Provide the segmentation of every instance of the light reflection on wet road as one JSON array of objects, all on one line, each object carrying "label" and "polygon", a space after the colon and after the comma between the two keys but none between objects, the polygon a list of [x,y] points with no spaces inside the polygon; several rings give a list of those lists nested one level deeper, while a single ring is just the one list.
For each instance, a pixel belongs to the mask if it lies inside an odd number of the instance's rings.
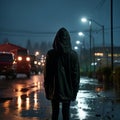
[{"label": "light reflection on wet road", "polygon": [[[44,89],[43,85],[44,79],[42,74],[38,75],[34,75],[29,79],[25,78],[25,76],[20,76],[15,80],[5,80],[4,78],[0,78],[0,120],[50,120],[51,112],[51,106],[49,101],[45,99]],[[99,82],[95,79],[81,78],[80,87],[80,89],[78,93],[76,101],[71,103],[71,120],[120,120],[115,118],[114,114],[116,109],[112,108],[113,104],[113,100],[111,100],[105,99],[110,97],[114,98],[115,97],[113,92],[109,91],[108,92],[104,92],[104,88],[102,84],[98,83]],[[106,117],[110,119],[103,118],[103,114],[107,113]],[[103,109],[107,106],[107,112]],[[60,115],[60,120],[62,120],[61,116],[61,112]],[[110,115],[107,114],[109,113]]]},{"label": "light reflection on wet road", "polygon": [[50,104],[45,98],[43,85],[43,81],[44,79],[42,73],[41,75],[37,75],[33,76],[29,79],[27,79],[23,76],[19,76],[18,79],[14,80],[6,80],[4,79],[0,80],[0,116],[0,120],[40,120],[38,119],[43,120],[46,118],[49,118],[51,109],[50,108]]}]

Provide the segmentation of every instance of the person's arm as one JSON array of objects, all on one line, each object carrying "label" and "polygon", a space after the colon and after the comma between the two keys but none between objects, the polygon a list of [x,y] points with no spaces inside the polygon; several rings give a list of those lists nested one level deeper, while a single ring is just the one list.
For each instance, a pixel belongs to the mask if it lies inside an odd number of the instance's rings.
[{"label": "person's arm", "polygon": [[77,95],[78,89],[79,91],[80,77],[80,69],[78,56],[76,52],[75,52],[72,57],[72,64],[71,62],[72,66],[72,70],[71,68],[72,72],[71,70],[72,74],[72,78],[73,88],[73,100],[75,100]]}]

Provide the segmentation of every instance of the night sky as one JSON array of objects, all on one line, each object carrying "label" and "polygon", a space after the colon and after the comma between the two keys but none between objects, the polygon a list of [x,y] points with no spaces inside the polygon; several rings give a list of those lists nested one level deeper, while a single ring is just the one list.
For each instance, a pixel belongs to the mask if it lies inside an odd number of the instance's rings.
[{"label": "night sky", "polygon": [[[63,27],[67,28],[70,33],[72,42],[72,44],[74,44],[76,40],[82,40],[83,38],[79,37],[77,33],[81,31],[85,33],[85,37],[84,37],[86,44],[89,44],[89,27],[88,23],[83,23],[79,20],[83,17],[86,17],[94,20],[105,27],[105,44],[106,46],[110,45],[110,16],[111,18],[110,9],[110,0],[0,0],[0,42],[1,44],[3,40],[8,39],[10,42],[18,44],[24,46],[27,40],[35,41],[53,41],[55,34],[59,28]],[[120,17],[119,13],[120,9],[120,0],[113,0],[114,4],[113,5],[113,13],[114,41],[114,45],[120,46]],[[102,44],[102,31],[99,31],[101,29],[100,26],[99,26],[94,23],[92,23],[92,30],[94,31],[98,31],[100,32],[93,32],[92,35],[93,36],[95,41],[95,45],[98,46]]]}]

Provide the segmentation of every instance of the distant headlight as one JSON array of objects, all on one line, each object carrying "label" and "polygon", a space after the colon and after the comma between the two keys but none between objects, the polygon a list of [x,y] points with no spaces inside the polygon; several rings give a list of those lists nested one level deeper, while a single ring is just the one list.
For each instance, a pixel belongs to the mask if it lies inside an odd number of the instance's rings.
[{"label": "distant headlight", "polygon": [[41,62],[38,62],[38,65],[41,65]]},{"label": "distant headlight", "polygon": [[37,61],[34,61],[35,66],[37,63]]},{"label": "distant headlight", "polygon": [[16,61],[14,59],[13,64],[16,64]]},{"label": "distant headlight", "polygon": [[18,61],[21,61],[22,59],[22,57],[20,55],[18,58]]},{"label": "distant headlight", "polygon": [[42,63],[42,67],[43,66],[46,64]]},{"label": "distant headlight", "polygon": [[30,57],[26,57],[26,61],[30,61]]}]

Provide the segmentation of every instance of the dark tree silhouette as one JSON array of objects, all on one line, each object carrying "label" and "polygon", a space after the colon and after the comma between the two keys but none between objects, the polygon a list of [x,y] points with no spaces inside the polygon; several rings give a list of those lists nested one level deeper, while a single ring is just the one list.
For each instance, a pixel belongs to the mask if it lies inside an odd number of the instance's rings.
[{"label": "dark tree silhouette", "polygon": [[33,54],[33,48],[30,40],[28,40],[27,43],[26,47],[29,51],[30,54]]},{"label": "dark tree silhouette", "polygon": [[5,38],[3,41],[3,43],[8,43],[9,42],[8,38]]}]

